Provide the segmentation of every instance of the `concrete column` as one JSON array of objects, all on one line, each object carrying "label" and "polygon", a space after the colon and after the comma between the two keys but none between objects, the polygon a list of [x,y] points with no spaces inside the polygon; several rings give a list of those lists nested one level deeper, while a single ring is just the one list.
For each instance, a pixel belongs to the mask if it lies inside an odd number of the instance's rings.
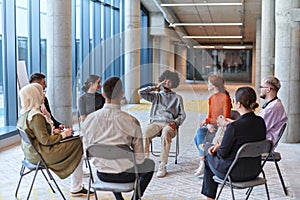
[{"label": "concrete column", "polygon": [[153,64],[152,79],[154,83],[158,83],[158,79],[160,75],[160,36],[154,36],[153,39],[153,55],[152,59]]},{"label": "concrete column", "polygon": [[48,86],[47,91],[47,96],[49,99],[51,110],[56,119],[64,123],[68,126],[72,127],[72,0],[47,0],[47,13],[48,21],[47,28],[48,26],[47,35],[47,84]]},{"label": "concrete column", "polygon": [[187,64],[186,66],[187,52],[187,47],[185,46],[180,45],[176,45],[175,47],[176,65],[176,71],[179,73],[180,77],[180,83],[182,84],[186,82],[186,70]]},{"label": "concrete column", "polygon": [[299,11],[300,0],[276,0],[276,23],[275,62],[275,76],[278,77],[281,82],[282,87],[279,92],[278,96],[282,101],[286,110],[288,117],[288,124],[286,133],[281,140],[284,142],[292,142],[290,143],[300,142],[300,126],[299,122],[300,114],[300,76],[299,78],[300,70],[300,56],[300,29],[299,18],[296,22],[292,14],[297,7]]},{"label": "concrete column", "polygon": [[170,39],[166,36],[161,36],[160,39],[160,71],[159,69],[160,73],[161,74],[170,67],[170,47],[171,49],[170,43]]},{"label": "concrete column", "polygon": [[170,68],[168,69],[172,71],[175,70],[176,66],[175,65],[175,46],[173,41],[171,40],[169,40],[169,51],[168,49],[169,53],[169,58],[168,56],[169,63],[168,67]]},{"label": "concrete column", "polygon": [[262,3],[262,14],[261,42],[261,78],[263,78],[274,74],[274,59],[275,51],[274,53],[275,31],[275,22],[274,15],[275,1],[273,0],[263,0]]},{"label": "concrete column", "polygon": [[256,24],[256,35],[255,52],[255,56],[256,54],[255,61],[255,86],[254,84],[256,92],[259,91],[259,87],[261,80],[261,19],[257,19]]},{"label": "concrete column", "polygon": [[139,89],[140,83],[140,29],[139,31],[140,25],[140,0],[132,0],[128,1],[124,1],[125,5],[124,11],[125,19],[125,75],[124,79],[125,89],[125,96],[128,103],[139,103],[139,96],[137,93],[137,89]]}]

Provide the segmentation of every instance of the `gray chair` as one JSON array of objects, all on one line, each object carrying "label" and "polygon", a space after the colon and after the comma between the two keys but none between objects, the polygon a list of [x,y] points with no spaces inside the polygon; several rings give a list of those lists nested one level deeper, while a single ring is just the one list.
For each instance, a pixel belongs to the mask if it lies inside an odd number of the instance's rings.
[{"label": "gray chair", "polygon": [[[53,193],[55,193],[55,191],[50,181],[52,181],[64,200],[65,200],[65,198],[61,190],[52,175],[49,168],[48,167],[42,156],[38,151],[34,145],[31,139],[24,130],[18,129],[19,134],[23,142],[30,144],[33,148],[39,159],[38,163],[36,164],[29,162],[25,157],[22,162],[22,166],[20,172],[20,177],[16,190],[15,194],[15,198],[18,199],[17,197],[22,178],[28,174],[32,173],[30,172],[35,172],[34,175],[27,198],[27,200],[29,199],[38,171],[41,171],[43,175],[48,183]],[[45,170],[49,178],[49,180],[47,177],[44,171],[42,170]]]},{"label": "gray chair", "polygon": [[235,182],[237,181],[231,181],[231,172],[235,166],[239,159],[246,158],[254,157],[258,157],[265,153],[269,154],[271,151],[273,145],[272,141],[268,140],[263,140],[265,141],[254,142],[243,144],[239,149],[235,157],[235,158],[226,174],[225,178],[223,179],[220,178],[216,176],[213,177],[214,181],[222,185],[221,186],[221,187],[218,194],[216,199],[219,199],[221,193],[225,185],[230,187],[231,189],[232,198],[235,199],[233,189],[244,189],[248,188],[248,191],[246,193],[246,199],[248,199],[250,195],[253,188],[253,187],[265,184],[266,194],[267,194],[267,198],[270,199],[267,185],[267,181],[263,169],[265,162],[262,162],[261,168],[261,172],[263,175],[263,177],[259,177],[259,176],[252,180]]},{"label": "gray chair", "polygon": [[[175,164],[177,164],[177,160],[179,153],[179,127],[177,130],[177,135],[174,137],[176,137],[175,150],[173,151],[170,150],[168,157],[175,157]],[[162,151],[156,150],[154,150],[154,145],[151,139],[150,146],[150,151],[153,156],[159,157],[161,152]]]},{"label": "gray chair", "polygon": [[282,136],[287,125],[286,122],[282,127],[280,131],[277,139],[275,143],[269,156],[262,156],[262,160],[265,161],[270,161],[275,163],[275,166],[280,179],[283,190],[286,196],[288,193],[282,176],[278,163],[281,159],[281,154],[278,152],[276,152],[274,151],[278,144]]},{"label": "gray chair", "polygon": [[[92,187],[95,192],[95,198],[98,199],[96,192],[97,190],[101,191],[122,192],[129,192],[134,190],[136,195],[141,199],[141,194],[139,180],[139,176],[135,156],[133,150],[129,146],[125,145],[114,145],[96,144],[92,144],[87,147],[86,152],[86,158],[88,161],[88,167],[90,171],[89,186],[89,192]],[[97,178],[96,181],[93,177],[90,161],[91,158],[100,158],[108,160],[113,160],[122,158],[123,159],[127,159],[133,162],[135,175],[136,178],[134,182],[125,183],[121,183],[105,182]],[[88,193],[87,199],[89,199],[90,194]]]}]

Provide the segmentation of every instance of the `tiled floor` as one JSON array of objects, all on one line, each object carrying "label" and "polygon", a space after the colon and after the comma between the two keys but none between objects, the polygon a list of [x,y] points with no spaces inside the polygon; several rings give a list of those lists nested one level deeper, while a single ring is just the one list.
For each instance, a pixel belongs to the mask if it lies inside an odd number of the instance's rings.
[{"label": "tiled floor", "polygon": [[[157,178],[154,176],[144,196],[143,200],[195,200],[206,199],[200,193],[201,190],[202,180],[194,176],[193,172],[196,167],[198,162],[196,149],[193,143],[193,137],[199,121],[205,117],[205,113],[207,109],[206,102],[208,95],[205,85],[186,85],[178,89],[178,93],[182,94],[185,102],[185,106],[187,114],[187,119],[180,129],[180,153],[177,166],[174,162],[174,158],[169,158],[169,163],[167,167],[168,173],[165,178]],[[284,195],[275,167],[274,163],[267,163],[265,168],[271,199],[275,200],[292,199],[300,199],[300,195],[298,183],[300,176],[300,160],[299,156],[300,152],[300,144],[279,144],[278,149],[282,155],[283,159],[279,164],[289,193],[289,197]],[[17,145],[4,149],[0,149],[0,200],[9,200],[14,199],[14,193],[19,177],[20,164],[23,158],[23,154],[19,146]],[[30,199],[49,200],[62,198],[57,194],[53,194],[40,174],[37,178],[33,192]],[[142,125],[146,124],[148,120],[148,114],[149,104],[144,103],[137,105],[126,105],[122,109],[134,115],[140,120]],[[75,198],[70,196],[69,189],[70,179],[61,180],[57,177],[55,177],[67,199],[77,199],[79,200],[87,198]],[[266,199],[264,187],[261,186],[254,189],[249,199],[258,199],[256,200]],[[31,179],[31,177],[25,177],[22,187],[19,192],[19,199],[25,199]],[[98,197],[105,200],[114,199],[110,192],[98,192]],[[230,190],[227,188],[223,191],[221,199],[231,199]],[[244,199],[245,190],[240,191],[235,191],[236,199]],[[232,95],[237,85],[227,86]],[[130,199],[131,193],[125,193],[126,199]],[[152,157],[152,158],[158,163],[158,157]],[[84,178],[85,185],[87,185],[88,178]],[[154,142],[159,143],[159,137]]]}]

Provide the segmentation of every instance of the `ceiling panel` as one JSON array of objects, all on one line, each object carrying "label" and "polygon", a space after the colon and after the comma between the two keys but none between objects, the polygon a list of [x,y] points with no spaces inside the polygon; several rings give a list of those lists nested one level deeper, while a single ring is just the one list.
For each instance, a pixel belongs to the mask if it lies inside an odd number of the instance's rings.
[{"label": "ceiling panel", "polygon": [[242,3],[242,5],[228,6],[211,6],[182,6],[162,7],[160,8],[167,9],[168,13],[172,13],[176,17],[178,21],[174,21],[170,23],[229,23],[243,23],[243,26],[181,26],[184,28],[188,35],[211,36],[235,36],[242,35],[244,39],[194,39],[202,44],[228,44],[232,43],[233,45],[246,43],[249,44],[255,43],[256,29],[256,23],[257,19],[261,18],[261,0],[151,0],[159,5],[161,3],[171,3],[175,4],[190,3]]}]

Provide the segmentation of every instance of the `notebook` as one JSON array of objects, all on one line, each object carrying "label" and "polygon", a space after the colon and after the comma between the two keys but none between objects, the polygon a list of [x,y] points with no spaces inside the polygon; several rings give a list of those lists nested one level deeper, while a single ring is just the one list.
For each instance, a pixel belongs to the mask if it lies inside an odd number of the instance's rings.
[{"label": "notebook", "polygon": [[79,131],[73,131],[71,136],[65,138],[59,141],[62,143],[63,142],[69,141],[80,138],[80,136]]}]

